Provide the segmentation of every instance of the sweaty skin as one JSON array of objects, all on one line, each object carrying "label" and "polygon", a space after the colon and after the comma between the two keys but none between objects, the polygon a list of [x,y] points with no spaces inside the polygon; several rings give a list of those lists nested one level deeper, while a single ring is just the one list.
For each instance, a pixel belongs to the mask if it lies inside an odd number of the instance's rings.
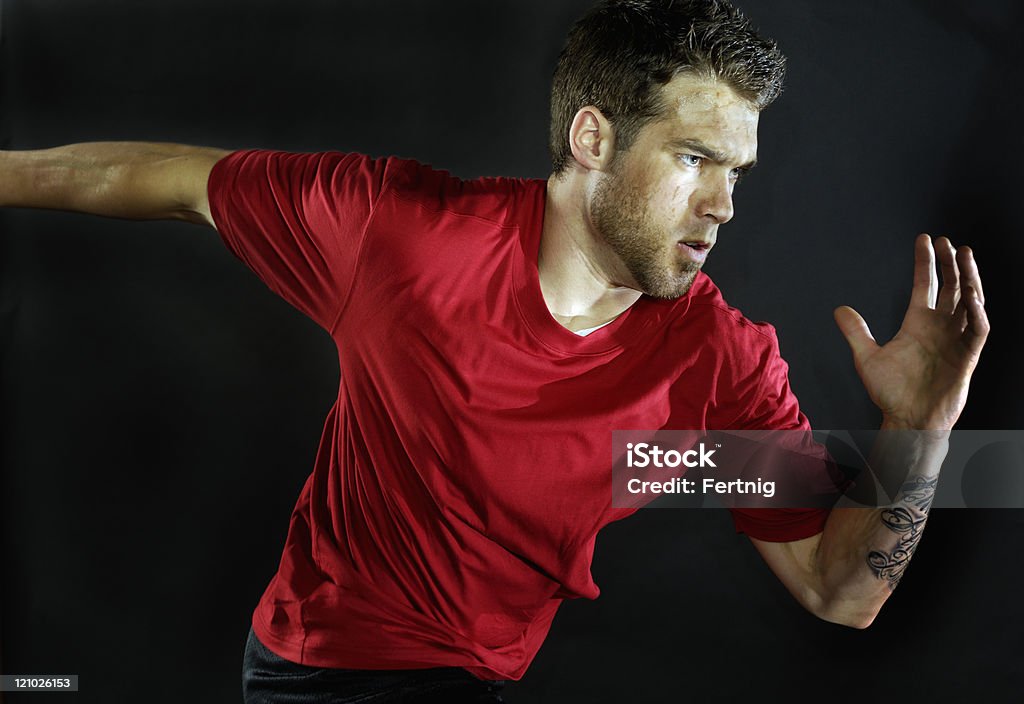
[{"label": "sweaty skin", "polygon": [[[597,107],[587,105],[576,114],[568,136],[574,160],[566,172],[551,176],[539,263],[541,290],[553,318],[574,332],[613,320],[644,294],[670,298],[685,294],[717,239],[718,227],[732,218],[734,183],[756,160],[757,111],[725,84],[690,74],[680,74],[664,88],[665,114],[644,127],[629,149],[616,151],[613,127]],[[775,543],[751,539],[767,563],[798,601],[819,618],[860,628],[869,626],[903,574],[923,531],[937,477],[948,446],[947,437],[965,405],[969,382],[989,332],[980,276],[971,249],[921,235],[915,243],[914,291],[900,331],[887,344],[878,345],[860,314],[845,305],[835,311],[835,321],[851,347],[856,368],[870,397],[882,413],[882,429],[872,453],[872,465],[893,468],[909,480],[891,507],[877,509],[833,508],[822,534],[798,541]],[[942,288],[937,284],[936,261],[942,272]]]},{"label": "sweaty skin", "polygon": [[575,161],[566,173],[552,176],[548,185],[548,200],[539,263],[541,287],[550,311],[558,321],[573,331],[614,319],[643,294],[674,299],[686,293],[717,239],[718,227],[733,218],[732,194],[737,181],[756,161],[758,111],[726,84],[692,74],[680,74],[664,87],[663,99],[666,109],[662,117],[643,127],[628,150],[615,150],[614,129],[596,106],[579,110],[569,135]]},{"label": "sweaty skin", "polygon": [[[572,331],[612,321],[643,294],[670,297],[684,294],[717,239],[718,228],[733,216],[732,196],[736,181],[756,160],[757,112],[724,83],[684,73],[663,87],[664,115],[643,127],[628,150],[616,150],[614,128],[596,106],[585,106],[577,112],[567,136],[574,159],[568,170],[550,177],[538,267],[542,292],[552,317]],[[835,508],[820,535],[786,544],[751,540],[780,580],[809,611],[824,619],[857,627],[869,625],[903,574],[923,531],[938,472],[946,453],[947,437],[965,405],[969,382],[989,332],[983,287],[971,249],[921,235],[915,243],[914,288],[903,324],[894,339],[879,346],[862,317],[848,306],[836,309],[835,318],[853,353],[854,364],[869,394],[882,413],[882,430],[872,455],[872,465],[894,465],[909,480],[894,505],[885,509]],[[27,152],[0,152],[0,206],[59,209],[132,219],[179,219],[213,226],[205,187],[211,168],[227,151],[183,145],[130,142],[81,144]],[[936,261],[943,275],[939,289]]]}]

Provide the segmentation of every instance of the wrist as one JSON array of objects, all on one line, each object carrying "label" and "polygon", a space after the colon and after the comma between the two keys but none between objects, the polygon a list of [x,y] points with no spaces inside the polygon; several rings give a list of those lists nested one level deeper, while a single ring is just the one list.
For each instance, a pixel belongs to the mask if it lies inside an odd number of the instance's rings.
[{"label": "wrist", "polygon": [[942,425],[922,424],[910,422],[898,417],[883,415],[880,429],[884,431],[907,431],[918,435],[921,439],[928,440],[943,441],[948,439],[951,429]]},{"label": "wrist", "polygon": [[948,451],[950,431],[943,429],[924,429],[911,427],[907,424],[891,419],[884,419],[873,447],[871,462],[876,471],[890,478],[897,477],[904,479],[912,475],[925,477],[937,475]]}]

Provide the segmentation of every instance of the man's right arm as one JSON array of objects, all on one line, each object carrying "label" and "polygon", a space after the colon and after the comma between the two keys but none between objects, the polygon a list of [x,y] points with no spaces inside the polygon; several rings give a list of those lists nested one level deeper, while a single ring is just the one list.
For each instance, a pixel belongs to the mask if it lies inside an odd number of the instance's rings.
[{"label": "man's right arm", "polygon": [[128,219],[177,219],[214,227],[207,195],[207,181],[214,164],[230,152],[220,149],[163,143],[127,142],[98,142],[71,145],[42,150],[0,152],[0,206],[57,209]]}]

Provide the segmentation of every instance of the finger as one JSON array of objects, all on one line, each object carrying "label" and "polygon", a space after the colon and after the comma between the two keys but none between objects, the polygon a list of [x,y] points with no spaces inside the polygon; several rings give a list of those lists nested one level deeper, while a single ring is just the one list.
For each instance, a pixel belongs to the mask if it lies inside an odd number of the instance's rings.
[{"label": "finger", "polygon": [[990,330],[990,326],[987,314],[981,301],[979,293],[972,286],[967,289],[965,297],[966,301],[967,320],[968,322],[962,338],[969,351],[975,355],[979,354],[984,345]]},{"label": "finger", "polygon": [[915,241],[915,260],[913,286],[911,297],[911,307],[934,308],[938,286],[935,268],[934,253],[931,238],[925,234],[921,234]]},{"label": "finger", "polygon": [[981,304],[984,305],[986,301],[978,267],[971,248],[964,246],[957,249],[957,255],[958,267],[962,277],[961,285],[965,287],[969,286],[973,288],[977,291]]},{"label": "finger", "polygon": [[961,298],[953,312],[952,319],[959,333],[962,335],[964,332],[968,323],[968,315],[967,311],[968,299],[968,288],[965,287],[962,291]]},{"label": "finger", "polygon": [[861,360],[879,348],[864,318],[853,309],[847,306],[842,306],[834,310],[834,319],[849,345],[853,354],[855,361]]},{"label": "finger", "polygon": [[952,314],[956,308],[961,298],[960,281],[960,274],[956,258],[956,251],[948,238],[942,236],[936,240],[935,248],[942,277],[942,286],[939,292],[936,304],[936,310],[943,313]]}]

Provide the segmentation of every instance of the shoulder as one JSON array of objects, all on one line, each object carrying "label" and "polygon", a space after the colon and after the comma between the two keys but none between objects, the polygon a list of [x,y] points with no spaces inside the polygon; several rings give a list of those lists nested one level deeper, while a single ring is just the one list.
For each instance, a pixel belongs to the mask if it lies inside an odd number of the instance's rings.
[{"label": "shoulder", "polygon": [[726,302],[717,286],[705,274],[700,273],[688,294],[689,300],[678,304],[665,330],[665,342],[677,365],[680,377],[690,383],[695,373],[714,385],[714,395],[729,408],[718,409],[724,415],[734,415],[739,406],[751,403],[762,387],[765,376],[784,370],[775,328],[767,323],[750,320],[739,310]]},{"label": "shoulder", "polygon": [[708,276],[702,272],[697,277],[683,304],[678,306],[669,324],[675,333],[685,332],[685,337],[701,336],[701,341],[708,347],[731,353],[737,357],[758,359],[768,352],[778,352],[777,330],[770,323],[748,319],[739,309],[727,303],[720,290]]},{"label": "shoulder", "polygon": [[494,177],[465,179],[416,160],[395,156],[376,157],[356,152],[329,151],[305,153],[257,149],[231,152],[215,165],[209,187],[210,194],[227,199],[247,199],[269,211],[279,210],[283,204],[293,204],[333,222],[353,218],[360,221],[373,221],[389,229],[407,227],[411,222],[423,227],[447,228],[459,222],[474,230],[486,229],[502,230],[510,226],[532,227],[542,217],[547,182],[542,179]]},{"label": "shoulder", "polygon": [[414,160],[391,157],[388,166],[389,176],[385,187],[386,194],[396,199],[439,214],[470,217],[495,223],[505,223],[513,216],[517,216],[524,207],[534,208],[546,185],[545,180],[503,177],[460,178],[447,171]]},{"label": "shoulder", "polygon": [[361,192],[375,199],[384,196],[394,196],[433,210],[471,214],[477,217],[499,219],[545,188],[545,181],[538,179],[491,177],[487,178],[461,179],[442,169],[411,159],[394,156],[376,157],[356,152],[328,151],[304,153],[261,149],[247,149],[229,153],[215,164],[212,179],[215,185],[239,186],[243,183],[265,183],[275,189],[318,194],[327,197],[344,198]]},{"label": "shoulder", "polygon": [[680,356],[691,361],[687,371],[697,369],[714,384],[713,397],[708,408],[707,421],[716,427],[762,429],[805,428],[809,425],[788,385],[788,366],[782,357],[775,328],[768,323],[751,321],[739,310],[727,304],[718,289],[707,277],[702,275],[691,290],[692,299],[686,309],[673,320],[672,329],[677,333],[671,336],[690,346],[691,354]]}]

